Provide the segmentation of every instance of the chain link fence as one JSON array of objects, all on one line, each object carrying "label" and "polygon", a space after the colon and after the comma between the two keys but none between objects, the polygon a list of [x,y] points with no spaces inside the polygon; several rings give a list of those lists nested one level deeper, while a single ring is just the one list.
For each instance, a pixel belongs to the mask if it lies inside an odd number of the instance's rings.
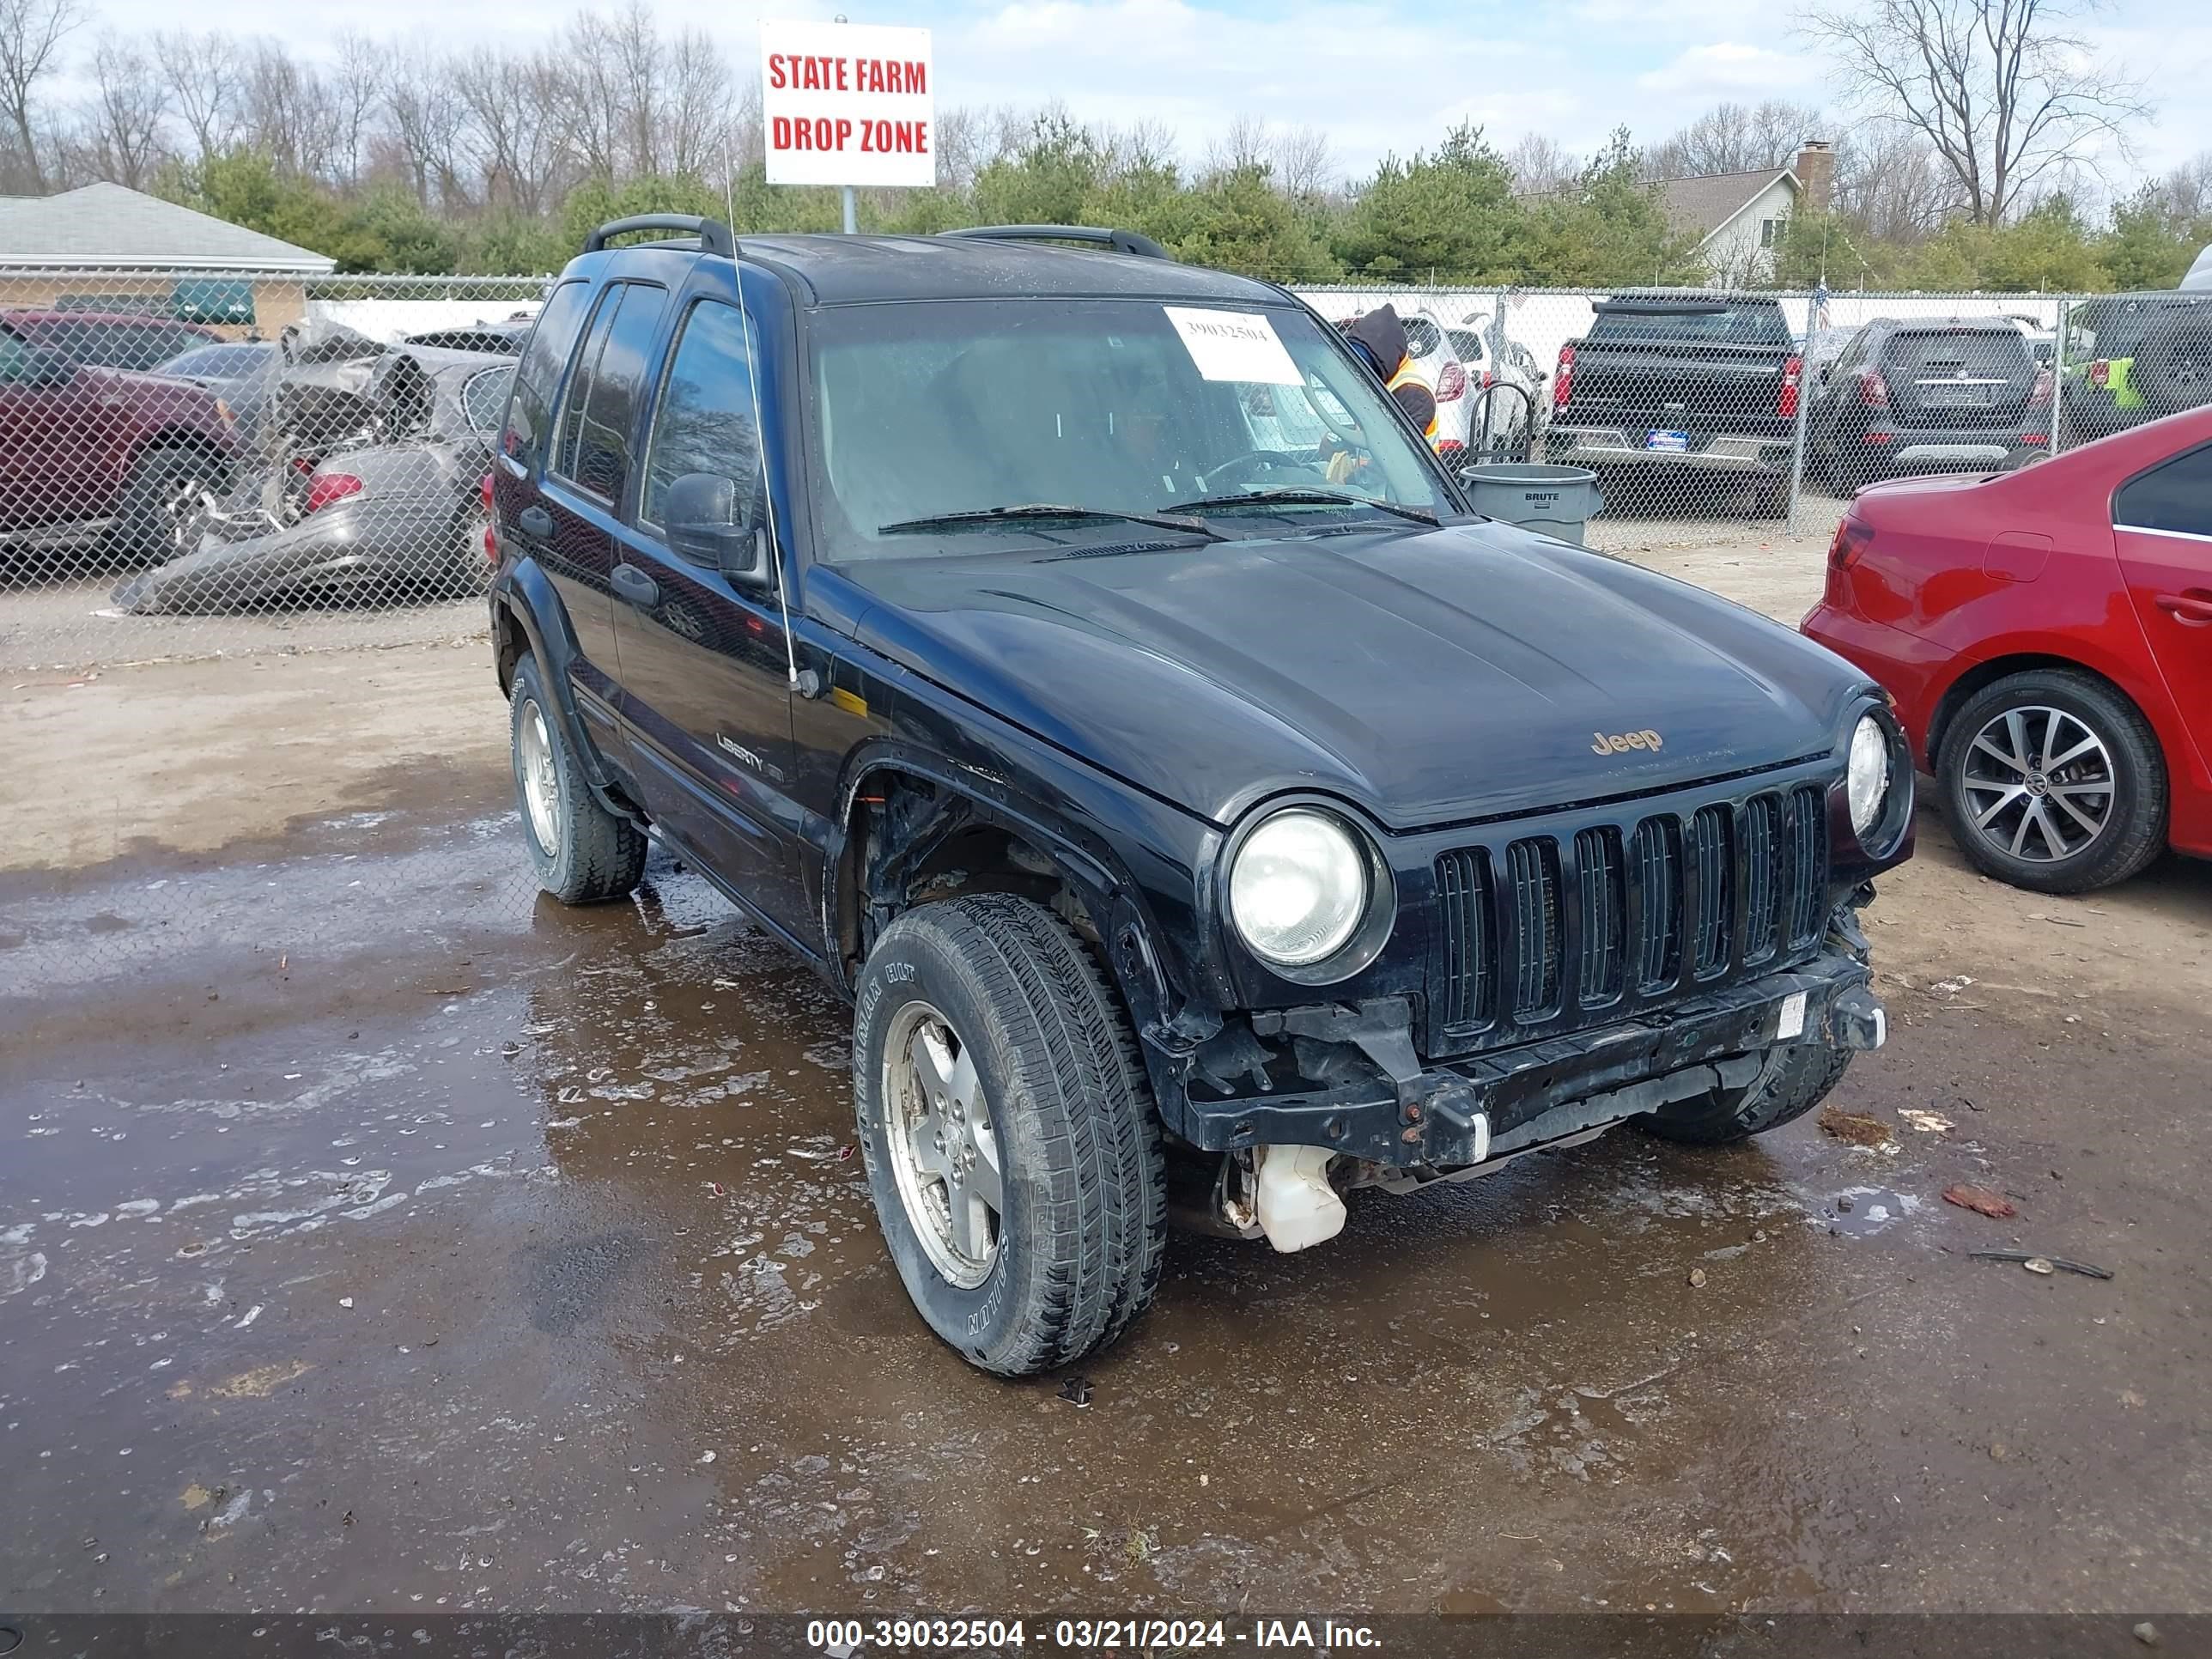
[{"label": "chain link fence", "polygon": [[516,358],[544,287],[544,279],[310,278],[267,272],[149,274],[0,269],[0,670],[426,641],[481,629],[485,524],[481,490]]},{"label": "chain link fence", "polygon": [[[484,476],[512,370],[547,278],[321,277],[268,272],[149,274],[0,268],[0,670],[434,641],[481,629]],[[1900,471],[2009,467],[2212,395],[2203,368],[2208,311],[2191,295],[1736,295],[1366,286],[1298,289],[1325,319],[1344,322],[1387,301],[1407,319],[1416,371],[1437,398],[1437,447],[1456,465],[1571,466],[1595,473],[1601,501],[1587,533],[1592,545],[1623,550],[1727,538],[1824,537],[1856,487]]]}]

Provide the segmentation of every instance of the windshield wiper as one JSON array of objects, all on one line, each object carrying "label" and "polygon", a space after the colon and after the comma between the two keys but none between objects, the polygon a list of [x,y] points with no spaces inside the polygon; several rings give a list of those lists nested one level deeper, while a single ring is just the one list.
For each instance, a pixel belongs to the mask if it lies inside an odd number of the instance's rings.
[{"label": "windshield wiper", "polygon": [[1355,494],[1302,486],[1284,486],[1177,502],[1174,505],[1186,511],[1287,504],[1336,505],[1365,507],[1431,526],[1439,525],[1438,518],[1433,510],[1407,504],[1378,500]]},{"label": "windshield wiper", "polygon": [[1051,520],[1118,521],[1134,523],[1218,541],[1225,538],[1197,520],[1166,514],[1109,510],[1041,502],[1012,505],[932,515],[879,525],[876,534],[889,534],[961,527],[1024,520]]}]

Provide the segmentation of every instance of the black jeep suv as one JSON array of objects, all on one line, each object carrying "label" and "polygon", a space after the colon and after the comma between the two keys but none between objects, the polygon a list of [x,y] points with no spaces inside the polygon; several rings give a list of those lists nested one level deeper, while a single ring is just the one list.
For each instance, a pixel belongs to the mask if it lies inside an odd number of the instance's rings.
[{"label": "black jeep suv", "polygon": [[1171,1193],[1195,1223],[1297,1249],[1334,1234],[1349,1188],[1415,1189],[1631,1121],[1682,1142],[1729,1142],[1802,1115],[1884,1031],[1854,910],[1911,843],[1911,771],[1898,725],[1871,681],[1793,633],[1688,586],[1470,514],[1457,483],[1339,333],[1280,288],[1176,264],[1129,233],[1025,226],[931,238],[733,237],[714,222],[655,218],[603,227],[553,289],[521,358],[493,476],[493,629],[528,849],[545,890],[572,903],[624,895],[657,835],[852,998],[858,1133],[888,1246],[922,1316],[975,1364],[1019,1374],[1063,1364],[1119,1335],[1154,1291]]}]

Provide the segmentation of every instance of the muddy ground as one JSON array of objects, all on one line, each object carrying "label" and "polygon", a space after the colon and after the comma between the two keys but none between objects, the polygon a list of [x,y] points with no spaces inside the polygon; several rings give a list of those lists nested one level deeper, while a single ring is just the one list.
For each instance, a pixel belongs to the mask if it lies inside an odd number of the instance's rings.
[{"label": "muddy ground", "polygon": [[[2212,1601],[2207,1114],[2212,869],[2172,861],[2090,901],[2037,899],[1976,878],[1925,819],[1920,860],[1885,885],[1870,927],[1895,1022],[1890,1048],[1856,1063],[1835,1103],[1881,1125],[1871,1146],[1802,1122],[1748,1147],[1700,1155],[1625,1133],[1440,1195],[1356,1202],[1346,1237],[1307,1255],[1177,1237],[1158,1304],[1125,1344],[1083,1369],[1091,1403],[976,1375],[919,1328],[878,1243],[852,1144],[842,1008],[665,859],[632,904],[567,912],[533,896],[507,800],[502,711],[481,648],[441,646],[18,676],[0,703],[10,781],[0,817],[0,1601],[24,1610],[542,1608],[1082,1608],[2204,1610]],[[1820,541],[1642,550],[1638,556],[1795,620],[1817,589]],[[2113,1277],[2039,1276],[1970,1253],[2017,1248],[2099,1265]],[[1992,1220],[1939,1198],[1961,1181],[2006,1194],[2018,1213]]]}]

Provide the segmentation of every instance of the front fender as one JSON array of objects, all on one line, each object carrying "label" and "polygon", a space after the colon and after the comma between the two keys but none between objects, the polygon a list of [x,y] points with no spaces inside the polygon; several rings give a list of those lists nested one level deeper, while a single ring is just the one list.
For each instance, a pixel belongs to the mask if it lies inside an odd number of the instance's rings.
[{"label": "front fender", "polygon": [[872,779],[893,771],[921,779],[961,800],[973,815],[1019,837],[1049,860],[1096,923],[1109,972],[1129,1012],[1164,1119],[1171,1131],[1182,1132],[1188,1054],[1219,1028],[1222,988],[1209,986],[1195,951],[1193,872],[1211,829],[1188,814],[1092,774],[1073,758],[1046,750],[1026,775],[962,764],[936,748],[892,738],[861,745],[849,757],[839,789],[833,845],[828,848],[823,916],[832,936],[847,896],[838,888],[854,803]]}]

